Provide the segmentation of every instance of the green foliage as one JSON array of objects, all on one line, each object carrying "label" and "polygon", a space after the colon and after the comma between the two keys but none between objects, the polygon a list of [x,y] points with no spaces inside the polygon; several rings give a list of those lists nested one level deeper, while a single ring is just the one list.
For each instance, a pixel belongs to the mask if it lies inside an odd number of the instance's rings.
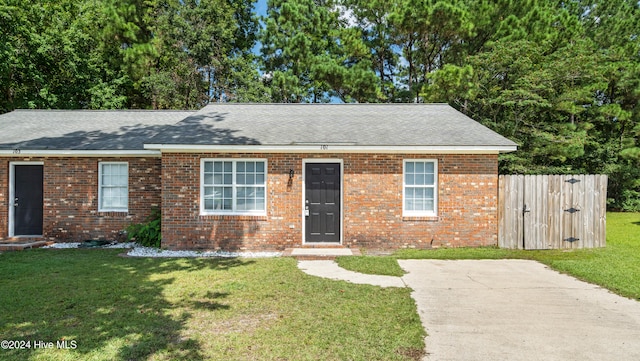
[{"label": "green foliage", "polygon": [[4,37],[0,45],[0,113],[19,108],[109,109],[132,108],[172,108],[189,109],[200,108],[211,100],[261,101],[266,100],[255,61],[248,62],[250,49],[254,46],[258,24],[256,16],[251,13],[251,0],[162,1],[158,0],[60,1],[37,0],[27,2],[19,0],[0,0],[0,30]]},{"label": "green foliage", "polygon": [[268,75],[273,100],[277,102],[326,102],[332,97],[337,97],[346,102],[360,102],[377,101],[381,96],[380,85],[372,68],[373,64],[368,48],[363,40],[363,30],[343,23],[337,1],[324,1],[318,6],[314,0],[268,0],[268,16],[265,20],[266,25],[262,33],[262,45],[263,69]]},{"label": "green foliage", "polygon": [[131,224],[127,229],[127,236],[129,240],[134,240],[138,243],[144,246],[151,247],[160,248],[162,239],[161,232],[161,212],[159,208],[154,208],[149,216],[144,223],[136,224]]}]

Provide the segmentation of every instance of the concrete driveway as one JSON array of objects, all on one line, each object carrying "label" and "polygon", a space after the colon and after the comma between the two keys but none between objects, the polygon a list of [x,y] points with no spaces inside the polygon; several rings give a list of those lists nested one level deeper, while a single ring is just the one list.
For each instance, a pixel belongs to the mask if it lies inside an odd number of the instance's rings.
[{"label": "concrete driveway", "polygon": [[424,359],[429,361],[462,360],[599,360],[640,360],[640,302],[617,296],[604,289],[558,273],[537,262],[520,260],[471,260],[453,261],[431,260],[399,260],[400,266],[409,273],[401,279],[414,290],[412,296],[416,301],[421,320],[428,334],[425,340],[428,354]]}]

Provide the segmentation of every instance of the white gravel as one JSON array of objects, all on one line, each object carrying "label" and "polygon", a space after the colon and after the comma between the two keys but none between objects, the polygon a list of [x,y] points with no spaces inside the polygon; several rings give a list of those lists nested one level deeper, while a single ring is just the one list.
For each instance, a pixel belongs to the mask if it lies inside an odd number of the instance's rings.
[{"label": "white gravel", "polygon": [[[237,252],[215,251],[175,251],[156,249],[158,248],[145,247],[133,242],[127,242],[125,243],[119,243],[111,245],[107,245],[99,248],[120,248],[124,249],[128,248],[132,249],[127,252],[127,256],[136,257],[205,257],[228,258],[263,258],[278,257],[283,254],[280,252]],[[77,248],[82,243],[74,242],[68,243],[55,243],[51,245],[42,248],[55,248],[60,249]]]},{"label": "white gravel", "polygon": [[68,243],[56,243],[49,245],[41,247],[44,248],[53,248],[60,249],[77,248],[81,244],[77,242],[70,242]]}]

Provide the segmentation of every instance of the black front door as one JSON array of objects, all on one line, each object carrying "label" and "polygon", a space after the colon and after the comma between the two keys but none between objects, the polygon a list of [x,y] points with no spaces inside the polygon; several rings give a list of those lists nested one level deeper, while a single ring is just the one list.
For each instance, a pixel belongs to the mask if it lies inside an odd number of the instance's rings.
[{"label": "black front door", "polygon": [[43,231],[43,165],[14,165],[14,209],[13,216],[14,236],[29,235],[42,235]]},{"label": "black front door", "polygon": [[308,163],[305,167],[305,239],[307,243],[320,242],[340,242],[340,231],[341,217],[340,213],[341,185],[341,178],[340,163]]}]

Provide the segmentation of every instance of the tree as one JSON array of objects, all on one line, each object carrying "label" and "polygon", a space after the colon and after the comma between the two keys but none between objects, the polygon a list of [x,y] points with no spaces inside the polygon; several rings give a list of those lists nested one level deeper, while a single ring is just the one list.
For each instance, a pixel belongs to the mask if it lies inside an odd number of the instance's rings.
[{"label": "tree", "polygon": [[335,96],[346,102],[357,101],[376,101],[380,96],[379,87],[369,59],[369,52],[362,42],[362,36],[358,29],[344,27],[339,18],[340,14],[333,1],[295,0],[295,1],[270,0],[268,4],[268,15],[265,29],[262,35],[262,53],[264,64],[264,70],[270,82],[273,99],[278,102],[317,102],[328,101],[330,97]]},{"label": "tree", "polygon": [[447,62],[447,56],[448,50],[454,48],[456,44],[471,34],[473,28],[466,5],[460,1],[452,0],[424,0],[416,2],[412,0],[402,0],[391,15],[391,20],[402,49],[402,54],[407,63],[401,76],[403,77],[406,91],[398,100],[403,101],[418,101],[429,74],[443,67]]}]

